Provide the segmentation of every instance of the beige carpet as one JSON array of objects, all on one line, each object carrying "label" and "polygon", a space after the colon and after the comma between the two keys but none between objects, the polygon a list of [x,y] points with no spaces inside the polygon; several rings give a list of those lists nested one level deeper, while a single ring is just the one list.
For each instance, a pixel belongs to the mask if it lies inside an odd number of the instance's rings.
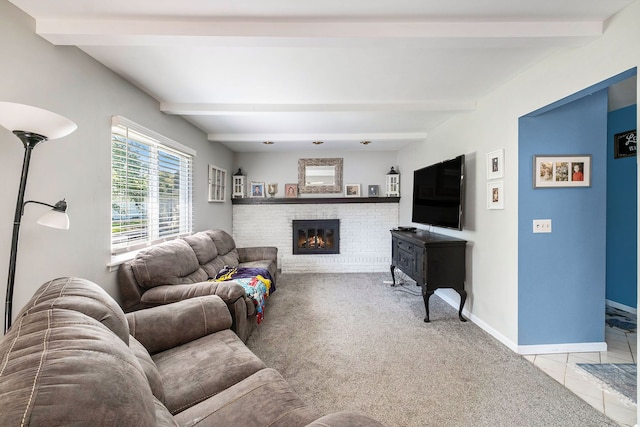
[{"label": "beige carpet", "polygon": [[431,323],[424,323],[424,306],[417,286],[411,282],[398,288],[383,284],[390,274],[282,274],[278,281],[278,289],[267,302],[264,322],[255,329],[247,344],[269,366],[278,369],[305,401],[325,413],[341,410],[363,412],[390,426],[617,426],[613,422],[538,369],[487,334],[471,322],[459,322],[456,311],[435,295],[431,298]]}]

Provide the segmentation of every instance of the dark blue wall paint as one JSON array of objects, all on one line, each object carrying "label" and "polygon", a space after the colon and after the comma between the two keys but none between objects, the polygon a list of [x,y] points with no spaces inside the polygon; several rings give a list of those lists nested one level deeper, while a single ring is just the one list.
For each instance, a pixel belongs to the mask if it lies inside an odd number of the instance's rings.
[{"label": "dark blue wall paint", "polygon": [[[604,342],[606,204],[607,89],[603,89],[541,114],[522,117],[519,122],[519,171],[518,198],[519,214],[518,237],[518,345],[529,345]],[[556,188],[532,189],[533,157],[537,154],[563,155],[570,154],[591,154],[591,188]],[[533,219],[552,219],[552,234],[532,234]]]},{"label": "dark blue wall paint", "polygon": [[607,167],[607,245],[606,268],[606,299],[637,309],[637,167],[637,157],[630,157],[614,159],[614,145],[613,138],[616,133],[636,129],[637,107],[633,105],[609,113],[608,128]]}]

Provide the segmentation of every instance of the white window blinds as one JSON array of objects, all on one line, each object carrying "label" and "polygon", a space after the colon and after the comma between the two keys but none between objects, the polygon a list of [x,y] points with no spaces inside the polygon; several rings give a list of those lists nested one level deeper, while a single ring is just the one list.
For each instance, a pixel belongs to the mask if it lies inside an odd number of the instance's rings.
[{"label": "white window blinds", "polygon": [[140,248],[156,242],[166,240],[191,233],[193,228],[192,187],[192,168],[195,151],[126,119],[115,115],[112,119],[112,140],[111,185],[112,189],[111,234],[112,255]]}]

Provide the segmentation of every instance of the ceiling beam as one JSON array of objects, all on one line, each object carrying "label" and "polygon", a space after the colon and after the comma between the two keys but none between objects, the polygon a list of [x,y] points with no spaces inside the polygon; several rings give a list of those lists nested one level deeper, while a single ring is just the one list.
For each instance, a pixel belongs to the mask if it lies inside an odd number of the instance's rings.
[{"label": "ceiling beam", "polygon": [[393,103],[335,104],[240,104],[236,103],[230,104],[206,103],[178,103],[162,102],[159,109],[165,113],[175,115],[206,115],[204,116],[273,113],[310,112],[387,112],[408,111],[437,112],[441,111],[454,112],[466,112],[475,110],[476,103],[472,101],[428,101],[416,103],[406,103],[401,102]]},{"label": "ceiling beam", "polygon": [[174,42],[200,44],[225,42],[230,38],[250,38],[256,43],[265,43],[270,39],[289,40],[294,44],[296,39],[328,40],[392,40],[403,39],[436,40],[501,39],[520,40],[562,38],[586,38],[602,36],[604,24],[600,21],[474,21],[466,22],[398,20],[350,20],[285,19],[104,19],[49,18],[36,20],[36,33],[55,45],[75,45],[79,46],[124,44],[131,45],[150,45]]},{"label": "ceiling beam", "polygon": [[326,142],[333,141],[388,141],[419,140],[427,138],[427,133],[423,132],[399,132],[397,133],[367,133],[331,134],[314,133],[312,134],[292,134],[284,133],[280,134],[270,133],[262,133],[256,134],[244,133],[222,134],[216,133],[207,135],[208,141],[228,142],[250,142],[273,141],[277,142],[320,141]]}]

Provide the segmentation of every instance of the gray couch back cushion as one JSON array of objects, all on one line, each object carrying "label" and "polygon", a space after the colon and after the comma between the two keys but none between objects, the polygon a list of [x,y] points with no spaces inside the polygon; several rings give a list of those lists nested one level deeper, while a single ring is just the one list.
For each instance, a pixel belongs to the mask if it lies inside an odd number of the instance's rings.
[{"label": "gray couch back cushion", "polygon": [[103,426],[112,425],[151,426],[156,425],[156,410],[152,393],[141,366],[126,344],[101,323],[77,311],[55,307],[45,310],[34,311],[18,318],[0,344],[0,360],[4,361],[0,374],[0,425],[5,426],[29,425],[34,426]]},{"label": "gray couch back cushion", "polygon": [[235,267],[239,265],[239,256],[232,236],[220,229],[203,231],[187,237],[183,238],[192,248],[197,257],[202,274],[208,278],[213,278],[225,265]]},{"label": "gray couch back cushion", "polygon": [[129,330],[127,320],[122,309],[110,295],[102,288],[96,284],[85,279],[73,277],[64,277],[55,279],[45,283],[38,289],[18,314],[17,319],[30,314],[55,308],[67,309],[80,312],[100,322],[115,334],[125,343],[129,344]]},{"label": "gray couch back cushion", "polygon": [[139,253],[131,263],[132,268],[135,278],[140,286],[147,289],[162,285],[171,285],[195,283],[207,280],[206,274],[199,269],[199,264],[196,255],[189,244],[180,238],[151,247],[146,250]]}]

